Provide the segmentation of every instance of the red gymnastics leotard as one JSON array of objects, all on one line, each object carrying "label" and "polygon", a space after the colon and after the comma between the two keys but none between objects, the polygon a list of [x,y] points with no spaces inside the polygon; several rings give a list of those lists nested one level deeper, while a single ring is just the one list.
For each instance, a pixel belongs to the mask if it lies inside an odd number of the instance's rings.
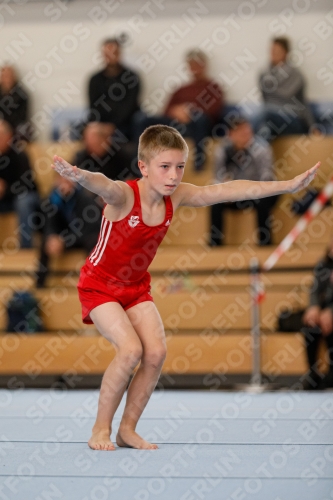
[{"label": "red gymnastics leotard", "polygon": [[91,324],[90,311],[97,306],[107,302],[119,302],[125,310],[141,302],[153,299],[150,293],[150,275],[147,270],[155,255],[159,246],[165,235],[171,222],[173,214],[173,208],[170,196],[164,196],[166,211],[164,221],[156,226],[148,226],[143,222],[139,190],[137,183],[138,179],[125,182],[134,190],[134,204],[128,215],[119,221],[112,222],[105,218],[103,211],[99,238],[95,247],[87,258],[85,263],[81,270],[79,282],[77,287],[82,308],[82,318],[84,323]]}]

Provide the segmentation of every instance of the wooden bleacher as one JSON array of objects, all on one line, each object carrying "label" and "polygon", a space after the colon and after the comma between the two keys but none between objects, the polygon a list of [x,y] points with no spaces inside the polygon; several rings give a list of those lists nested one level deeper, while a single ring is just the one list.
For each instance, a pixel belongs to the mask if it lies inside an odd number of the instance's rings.
[{"label": "wooden bleacher", "polygon": [[[162,373],[198,374],[207,372],[233,374],[249,373],[251,369],[250,308],[249,279],[246,258],[241,269],[236,271],[221,265],[221,261],[227,262],[233,256],[233,249],[226,247],[220,250],[207,248],[207,255],[203,257],[201,248],[190,248],[194,266],[190,260],[178,266],[184,254],[180,247],[167,249],[159,252],[151,268],[153,297],[162,317],[166,330],[168,342],[168,353]],[[114,355],[113,349],[92,326],[83,325],[75,285],[78,277],[77,272],[68,272],[71,260],[76,263],[82,259],[82,253],[68,252],[62,269],[60,258],[54,267],[60,275],[51,277],[54,281],[51,288],[34,291],[40,302],[40,307],[47,334],[6,334],[2,336],[2,350],[0,374],[24,374],[34,377],[37,373],[58,374],[68,370],[79,373],[102,374]],[[277,373],[292,375],[304,373],[306,366],[303,338],[298,333],[282,334],[275,331],[277,314],[287,306],[301,307],[307,304],[307,288],[311,282],[311,271],[282,271],[264,274],[267,296],[261,310],[262,344],[262,368],[268,376]],[[12,280],[0,285],[0,329],[5,328],[5,304],[14,289],[28,287],[29,270],[33,270],[35,251],[26,252],[21,262],[13,256],[7,256],[2,259],[0,270],[7,269],[8,274],[1,276],[2,280]],[[322,250],[316,245],[300,261],[300,269],[307,263],[314,264],[320,256]],[[267,256],[268,250],[261,248],[256,250],[262,263]],[[283,265],[286,270],[293,263],[285,256]],[[321,356],[325,367],[324,349]]]},{"label": "wooden bleacher", "polygon": [[[255,247],[255,218],[253,213],[229,212],[226,219],[226,241],[230,244],[220,248],[207,248],[209,208],[193,209],[184,207],[179,210],[157,255],[151,266],[153,296],[165,325],[168,343],[168,353],[163,368],[164,374],[249,374],[251,370],[250,304],[248,267],[252,257],[257,256],[262,265],[273,249]],[[53,260],[48,289],[34,291],[39,299],[46,330],[45,334],[0,334],[0,375],[24,374],[33,378],[43,374],[62,374],[68,372],[84,374],[102,374],[114,355],[113,347],[91,326],[83,325],[75,286],[84,257],[83,252],[69,252],[61,258]],[[281,308],[289,306],[301,307],[306,305],[308,288],[312,277],[311,270],[321,256],[332,232],[333,208],[327,207],[279,262],[275,270],[263,275],[268,296],[262,306],[261,368],[267,376],[288,375],[300,375],[306,371],[306,363],[303,337],[298,333],[281,333],[275,331],[277,315]],[[37,250],[20,251],[13,236],[16,225],[15,217],[10,214],[0,218],[1,225],[0,240],[4,250],[0,255],[0,330],[5,328],[5,304],[14,289],[34,288],[34,273],[37,263]],[[333,138],[290,138],[275,140],[276,174],[280,180],[291,178],[321,160],[322,166],[314,185],[321,188],[331,175]],[[52,184],[53,171],[48,167],[54,153],[59,154],[70,160],[80,144],[29,145],[29,151],[36,173],[37,182],[43,194],[47,194]],[[300,195],[284,195],[275,209],[273,239],[276,244],[288,233],[298,219],[290,211],[291,201]],[[216,143],[212,142],[207,169],[199,173],[192,172],[188,164],[183,181],[203,185],[213,182],[212,157]],[[326,364],[323,345],[320,354],[324,369]]]},{"label": "wooden bleacher", "polygon": [[[291,136],[274,141],[273,146],[275,160],[275,171],[278,180],[286,180],[303,172],[320,160],[322,164],[313,185],[320,189],[331,176],[333,161],[333,136],[327,136]],[[204,207],[197,209],[186,207],[180,207],[176,213],[172,224],[162,245],[200,245],[207,242],[208,238],[209,214],[209,207]],[[75,153],[83,145],[78,142],[62,143],[31,144],[26,148],[36,175],[36,181],[42,195],[46,195],[50,191],[54,177],[54,173],[50,167],[53,155],[58,154],[70,162]],[[256,222],[254,213],[228,211],[226,215],[225,228],[227,245],[240,245],[246,241],[250,244],[255,244]],[[272,234],[274,244],[278,244],[294,225],[298,218],[291,211],[291,204],[293,200],[300,197],[302,193],[282,195],[277,205],[273,210],[274,222]],[[302,241],[306,242],[315,241],[319,243],[326,243],[333,228],[333,208],[327,207],[317,219],[311,223],[302,236]],[[183,178],[184,182],[189,182],[199,185],[207,185],[213,182],[213,166],[214,150],[218,145],[218,141],[209,141],[208,146],[208,158],[205,170],[201,172],[194,172],[192,168],[193,160],[190,156]],[[13,213],[5,216],[1,215],[0,246],[9,237],[8,246],[13,247],[13,232],[16,226],[16,219]]]}]

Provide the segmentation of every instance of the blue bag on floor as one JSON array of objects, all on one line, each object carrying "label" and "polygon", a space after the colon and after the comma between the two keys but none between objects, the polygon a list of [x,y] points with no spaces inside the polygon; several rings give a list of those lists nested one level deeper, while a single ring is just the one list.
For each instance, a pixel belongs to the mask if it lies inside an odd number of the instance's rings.
[{"label": "blue bag on floor", "polygon": [[7,315],[8,319],[7,326],[7,332],[19,332],[32,333],[44,331],[43,323],[40,317],[40,312],[37,299],[28,291],[15,291],[7,306]]}]

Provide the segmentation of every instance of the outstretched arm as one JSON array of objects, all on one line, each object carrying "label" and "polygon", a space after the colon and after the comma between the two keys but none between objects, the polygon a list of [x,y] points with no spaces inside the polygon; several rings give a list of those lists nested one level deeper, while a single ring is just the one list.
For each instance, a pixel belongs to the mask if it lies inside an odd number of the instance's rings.
[{"label": "outstretched arm", "polygon": [[250,199],[257,199],[285,193],[294,193],[305,188],[314,178],[320,165],[319,161],[315,166],[303,173],[288,181],[255,181],[239,180],[223,183],[205,186],[196,186],[192,184],[181,183],[177,190],[179,192],[180,206],[187,206],[198,207],[211,205],[223,202],[232,202]]},{"label": "outstretched arm", "polygon": [[107,204],[122,204],[125,200],[125,192],[121,185],[124,184],[120,181],[113,181],[102,174],[97,172],[91,172],[79,168],[70,164],[62,158],[56,155],[53,157],[54,163],[50,166],[62,176],[74,182],[77,182],[87,189],[102,197]]}]

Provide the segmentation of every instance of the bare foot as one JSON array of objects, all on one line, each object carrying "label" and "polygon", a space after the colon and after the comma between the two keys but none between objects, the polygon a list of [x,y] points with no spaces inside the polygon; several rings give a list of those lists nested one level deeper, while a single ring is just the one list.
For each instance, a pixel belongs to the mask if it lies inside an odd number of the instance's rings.
[{"label": "bare foot", "polygon": [[139,449],[158,449],[157,445],[148,442],[139,436],[134,430],[126,428],[122,429],[119,428],[116,438],[117,445],[120,447],[127,447]]},{"label": "bare foot", "polygon": [[91,438],[89,439],[88,444],[91,449],[98,450],[102,450],[113,451],[115,450],[115,446],[113,444],[110,439],[110,434],[109,430],[101,430],[97,431],[93,431],[92,434]]}]

